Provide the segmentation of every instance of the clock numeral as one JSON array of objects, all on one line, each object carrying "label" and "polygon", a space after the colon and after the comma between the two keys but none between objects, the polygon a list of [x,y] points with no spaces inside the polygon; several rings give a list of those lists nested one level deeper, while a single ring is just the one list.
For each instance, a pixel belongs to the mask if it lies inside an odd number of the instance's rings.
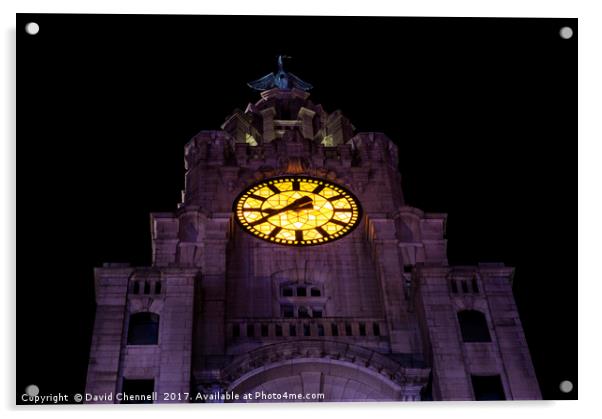
[{"label": "clock numeral", "polygon": [[269,235],[269,237],[276,237],[276,236],[282,229],[281,227],[277,227],[272,230],[272,231]]},{"label": "clock numeral", "polygon": [[279,189],[274,185],[272,184],[268,184],[268,188],[273,192],[276,194],[277,194],[281,193],[280,189]]},{"label": "clock numeral", "polygon": [[296,230],[295,233],[295,237],[297,241],[302,241],[303,239],[303,234],[302,230]]},{"label": "clock numeral", "polygon": [[329,233],[325,231],[322,227],[316,227],[315,230],[323,236],[321,237],[328,237],[329,235]]},{"label": "clock numeral", "polygon": [[262,202],[266,200],[268,198],[265,198],[261,196],[254,194],[250,194],[249,197],[254,199],[262,201]]},{"label": "clock numeral", "polygon": [[299,191],[300,189],[300,182],[298,181],[293,181],[292,184],[292,190],[295,191]]},{"label": "clock numeral", "polygon": [[317,194],[319,194],[325,187],[325,185],[318,185],[312,192],[312,193]]}]

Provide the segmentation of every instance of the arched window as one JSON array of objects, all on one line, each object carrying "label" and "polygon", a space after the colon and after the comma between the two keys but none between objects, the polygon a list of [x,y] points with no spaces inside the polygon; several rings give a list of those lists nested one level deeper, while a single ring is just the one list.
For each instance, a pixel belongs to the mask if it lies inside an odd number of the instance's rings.
[{"label": "arched window", "polygon": [[130,314],[129,322],[127,343],[131,345],[156,345],[158,342],[159,320],[159,315],[154,313],[142,312]]},{"label": "arched window", "polygon": [[473,310],[466,310],[458,312],[458,316],[463,342],[491,342],[488,324],[485,315],[481,312]]}]

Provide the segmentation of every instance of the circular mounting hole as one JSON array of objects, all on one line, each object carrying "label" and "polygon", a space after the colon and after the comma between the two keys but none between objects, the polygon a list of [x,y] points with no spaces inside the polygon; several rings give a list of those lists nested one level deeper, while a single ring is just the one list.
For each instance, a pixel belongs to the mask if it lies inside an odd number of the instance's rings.
[{"label": "circular mounting hole", "polygon": [[565,380],[566,381],[562,381],[559,386],[561,392],[566,393],[568,393],[572,391],[573,389],[573,385],[571,381]]},{"label": "circular mounting hole", "polygon": [[566,27],[562,27],[559,32],[561,38],[566,39],[570,39],[573,35],[573,29],[567,26]]},{"label": "circular mounting hole", "polygon": [[30,22],[25,25],[25,31],[30,35],[36,35],[39,31],[39,25],[35,22]]}]

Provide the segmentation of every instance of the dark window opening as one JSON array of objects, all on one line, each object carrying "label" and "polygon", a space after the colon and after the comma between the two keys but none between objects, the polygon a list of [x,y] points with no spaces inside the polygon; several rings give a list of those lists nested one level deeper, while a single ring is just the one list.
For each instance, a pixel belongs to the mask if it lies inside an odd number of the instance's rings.
[{"label": "dark window opening", "polygon": [[491,339],[487,322],[485,315],[481,312],[473,310],[466,310],[458,312],[458,316],[463,342],[490,342]]},{"label": "dark window opening", "polygon": [[319,297],[321,296],[321,292],[320,289],[316,288],[311,288],[311,297]]},{"label": "dark window opening", "polygon": [[290,325],[289,328],[289,336],[296,336],[296,325]]},{"label": "dark window opening", "polygon": [[286,287],[282,289],[282,296],[285,297],[292,297],[293,295],[293,289],[289,287]]},{"label": "dark window opening", "polygon": [[232,328],[232,336],[235,337],[239,337],[240,335],[240,325],[238,324],[234,324]]},{"label": "dark window opening", "polygon": [[429,374],[428,380],[426,385],[420,390],[420,400],[423,401],[433,401],[432,387],[433,381],[433,379],[432,370]]},{"label": "dark window opening", "polygon": [[298,317],[301,318],[310,318],[309,311],[306,307],[299,307],[298,312]]},{"label": "dark window opening", "polygon": [[380,327],[378,323],[373,323],[373,335],[376,336],[380,336]]},{"label": "dark window opening", "polygon": [[307,296],[307,292],[305,287],[297,287],[297,296],[300,297],[305,297]]},{"label": "dark window opening", "polygon": [[160,294],[161,292],[161,290],[162,286],[160,281],[156,281],[158,282],[155,282],[155,294]]},{"label": "dark window opening", "polygon": [[309,336],[311,335],[310,330],[310,325],[306,324],[303,325],[303,330],[304,336]]},{"label": "dark window opening", "polygon": [[261,327],[261,336],[263,337],[267,337],[269,333],[268,330],[268,325],[266,324],[262,324]]},{"label": "dark window opening", "polygon": [[469,292],[468,287],[466,280],[462,280],[461,283],[462,291],[463,293],[467,293]]},{"label": "dark window opening", "polygon": [[412,273],[413,266],[409,264],[408,265],[404,265],[404,273]]},{"label": "dark window opening", "polygon": [[319,336],[325,336],[324,326],[322,325],[317,325],[318,335]]},{"label": "dark window opening", "polygon": [[332,336],[339,336],[338,325],[336,324],[332,324],[331,331]]},{"label": "dark window opening", "polygon": [[363,323],[359,323],[359,332],[360,336],[366,336],[366,325]]},{"label": "dark window opening", "polygon": [[346,325],[345,323],[345,332],[346,336],[352,336],[352,329],[351,324],[347,323]]},{"label": "dark window opening", "polygon": [[150,283],[149,281],[145,281],[144,286],[144,294],[150,294]]},{"label": "dark window opening", "polygon": [[277,337],[281,337],[283,334],[282,326],[280,325],[276,325],[275,328],[275,334]]},{"label": "dark window opening", "polygon": [[138,281],[135,281],[133,285],[133,294],[139,294],[140,290],[140,285]]},{"label": "dark window opening", "polygon": [[124,396],[124,400],[121,401],[121,404],[153,404],[152,397],[154,389],[154,379],[125,379],[124,377],[123,382],[122,392]]},{"label": "dark window opening", "polygon": [[254,335],[255,329],[253,324],[247,324],[247,337],[254,337]]},{"label": "dark window opening", "polygon": [[456,280],[454,279],[452,279],[451,282],[451,289],[452,293],[456,294],[458,293],[458,289]]},{"label": "dark window opening", "polygon": [[476,401],[480,400],[484,401],[489,400],[506,400],[501,379],[499,375],[495,375],[491,376],[471,376],[473,389]]},{"label": "dark window opening", "polygon": [[294,316],[294,310],[293,306],[283,306],[281,307],[282,311],[282,317],[287,318],[293,318]]},{"label": "dark window opening", "polygon": [[322,310],[318,309],[314,310],[312,310],[312,314],[314,318],[321,318],[323,317],[323,313]]},{"label": "dark window opening", "polygon": [[478,284],[476,277],[473,277],[472,280],[472,289],[474,293],[479,293],[479,289]]},{"label": "dark window opening", "polygon": [[159,315],[153,313],[143,312],[130,314],[129,322],[127,343],[130,345],[155,345],[158,343]]}]

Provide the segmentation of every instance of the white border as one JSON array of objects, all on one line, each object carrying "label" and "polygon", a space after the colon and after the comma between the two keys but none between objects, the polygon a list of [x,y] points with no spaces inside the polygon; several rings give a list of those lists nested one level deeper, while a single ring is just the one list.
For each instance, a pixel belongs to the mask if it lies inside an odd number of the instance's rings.
[{"label": "white border", "polygon": [[[600,161],[602,137],[601,81],[602,77],[601,55],[602,46],[600,10],[599,1],[543,0],[468,1],[464,0],[414,1],[397,2],[383,0],[332,2],[317,0],[289,1],[227,1],[211,2],[172,0],[107,0],[101,1],[53,0],[5,1],[0,2],[0,19],[3,31],[1,77],[4,95],[0,108],[0,125],[3,135],[0,147],[0,265],[3,269],[2,281],[3,291],[1,334],[3,343],[0,347],[4,376],[0,381],[0,395],[3,414],[39,412],[51,418],[87,414],[98,417],[109,414],[121,417],[139,412],[148,417],[163,417],[168,410],[195,417],[235,414],[259,418],[285,416],[290,419],[319,414],[342,415],[360,418],[375,411],[380,416],[398,417],[412,415],[424,418],[500,418],[542,415],[547,418],[590,417],[600,413],[599,397],[600,358],[597,354],[601,347],[599,315],[602,276],[596,262],[601,259],[602,248],[598,243],[601,231],[602,165]],[[52,408],[14,407],[15,372],[13,358],[15,354],[16,202],[15,27],[15,12],[80,13],[213,14],[265,14],[352,15],[547,17],[579,17],[579,267],[579,317],[580,321],[579,354],[579,402],[526,402],[480,403],[442,402],[426,405],[384,403],[372,404],[282,405],[153,406],[149,408],[116,406],[93,407],[58,407]],[[574,191],[559,191],[559,199],[574,199]],[[564,168],[560,167],[557,173],[550,173],[550,182],[562,174]],[[573,243],[557,243],[567,247],[567,253],[575,251]],[[573,162],[567,161],[567,170],[573,170]],[[575,146],[567,141],[567,150]],[[576,276],[565,281],[577,281]]]}]

